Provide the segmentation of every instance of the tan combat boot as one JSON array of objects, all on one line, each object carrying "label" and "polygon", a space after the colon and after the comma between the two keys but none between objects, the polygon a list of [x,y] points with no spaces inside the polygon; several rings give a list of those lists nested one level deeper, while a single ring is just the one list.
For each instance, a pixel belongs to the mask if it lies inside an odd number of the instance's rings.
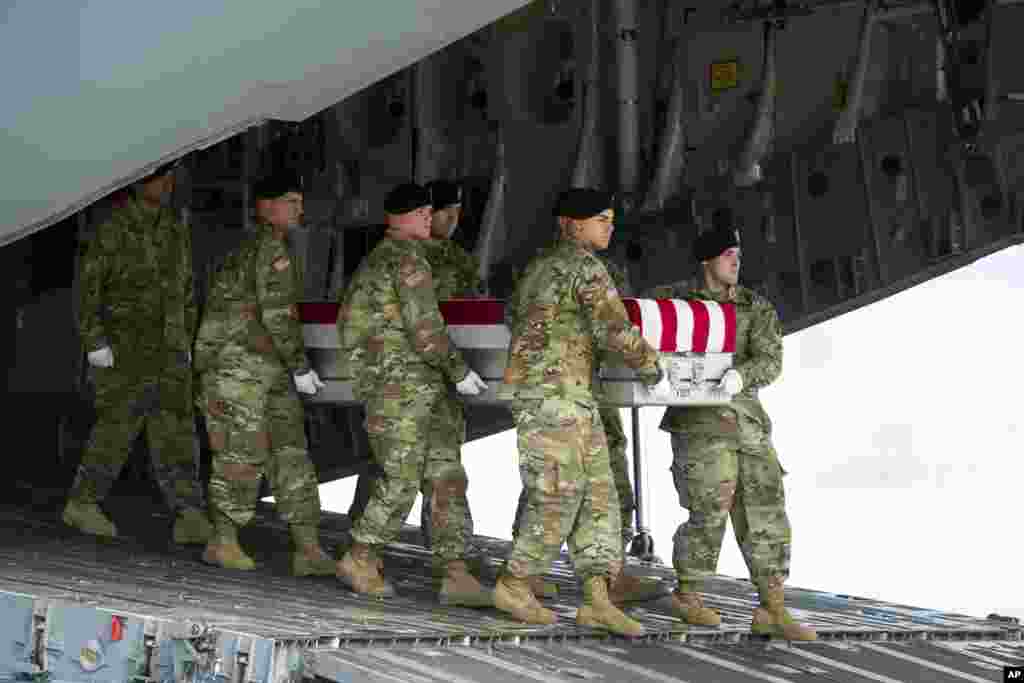
[{"label": "tan combat boot", "polygon": [[317,526],[312,525],[302,526],[294,525],[290,527],[294,549],[292,554],[291,571],[292,575],[297,577],[310,576],[334,576],[336,571],[336,563],[320,546]]},{"label": "tan combat boot", "polygon": [[212,526],[206,513],[196,508],[186,508],[177,515],[173,531],[173,539],[175,543],[181,545],[204,544],[208,543],[214,534]]},{"label": "tan combat boot", "polygon": [[385,598],[393,597],[395,593],[394,586],[379,574],[379,561],[375,553],[370,546],[354,541],[352,545],[341,560],[337,562],[335,574],[339,581],[357,593],[374,597]]},{"label": "tan combat boot", "polygon": [[441,605],[450,606],[481,607],[494,607],[494,589],[486,589],[479,582],[468,570],[466,562],[462,560],[454,560],[447,563],[439,592],[439,601]]},{"label": "tan combat boot", "polygon": [[752,633],[759,635],[780,637],[790,641],[813,641],[817,639],[817,635],[815,631],[796,622],[784,606],[784,593],[781,578],[776,577],[758,582],[761,606],[754,609],[751,629]]},{"label": "tan combat boot", "polygon": [[712,627],[720,625],[721,621],[720,615],[713,609],[704,606],[701,595],[696,592],[681,592],[677,590],[671,593],[671,606],[673,614],[681,619],[687,624]]},{"label": "tan combat boot", "polygon": [[608,587],[608,593],[610,601],[617,605],[632,602],[647,601],[659,598],[666,594],[666,590],[660,581],[631,576],[621,569]]},{"label": "tan combat boot", "polygon": [[608,594],[606,576],[594,576],[584,580],[584,600],[582,605],[578,608],[576,621],[578,626],[606,629],[623,636],[639,636],[644,634],[644,627],[638,622],[632,619],[616,607],[610,600]]},{"label": "tan combat boot", "polygon": [[237,528],[233,522],[223,515],[215,513],[215,524],[213,536],[207,544],[202,557],[203,562],[224,568],[245,571],[253,570],[256,566],[254,560],[243,551],[238,542]]},{"label": "tan combat boot", "polygon": [[549,625],[556,623],[557,618],[554,612],[540,605],[530,588],[529,579],[516,577],[506,574],[502,574],[497,581],[494,591],[494,606],[498,609],[508,613],[521,621],[532,624]]},{"label": "tan combat boot", "polygon": [[544,580],[543,576],[539,575],[533,575],[527,579],[532,593],[539,598],[555,598],[558,594],[558,585],[552,582]]},{"label": "tan combat boot", "polygon": [[96,536],[111,537],[117,537],[116,525],[106,516],[95,502],[85,502],[70,498],[67,502],[62,515],[62,521],[66,524],[75,528],[84,533]]}]

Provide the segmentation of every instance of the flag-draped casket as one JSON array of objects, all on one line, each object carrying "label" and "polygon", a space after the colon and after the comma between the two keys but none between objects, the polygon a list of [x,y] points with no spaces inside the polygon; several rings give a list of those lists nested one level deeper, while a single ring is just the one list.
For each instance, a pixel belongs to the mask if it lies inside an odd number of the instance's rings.
[{"label": "flag-draped casket", "polygon": [[[735,309],[732,305],[700,301],[625,299],[624,303],[632,323],[639,328],[646,340],[658,350],[669,371],[669,392],[654,395],[637,381],[633,372],[620,361],[610,358],[601,371],[605,401],[619,405],[698,405],[727,403],[731,397],[717,388],[718,380],[731,365],[736,333]],[[505,320],[505,302],[493,299],[459,299],[440,302],[439,308],[447,324],[450,338],[462,352],[467,362],[490,386],[481,396],[463,398],[469,403],[489,404],[498,403],[497,395],[502,383],[511,335]],[[344,376],[339,358],[340,342],[336,324],[340,303],[301,303],[299,307],[305,344],[311,363],[327,386],[312,401],[332,403],[353,403],[351,377]]]},{"label": "flag-draped casket", "polygon": [[668,371],[668,392],[654,394],[636,380],[635,374],[621,360],[609,359],[601,369],[602,384],[606,401],[618,405],[711,405],[728,403],[732,397],[718,387],[719,381],[732,364],[736,341],[736,313],[734,304],[697,300],[657,299],[630,299],[623,300],[629,319],[641,332],[645,340],[658,351]]},{"label": "flag-draped casket", "polygon": [[[496,395],[503,379],[510,339],[510,331],[504,320],[504,302],[494,299],[445,300],[438,304],[447,325],[450,338],[461,351],[469,366],[475,370],[488,385],[488,390],[475,397],[461,397],[467,402],[477,404],[498,404]],[[299,312],[307,354],[313,367],[327,386],[310,400],[317,403],[357,403],[353,395],[352,384],[353,378],[347,375],[340,358],[340,342],[337,319],[341,304],[326,302],[299,303]]]}]

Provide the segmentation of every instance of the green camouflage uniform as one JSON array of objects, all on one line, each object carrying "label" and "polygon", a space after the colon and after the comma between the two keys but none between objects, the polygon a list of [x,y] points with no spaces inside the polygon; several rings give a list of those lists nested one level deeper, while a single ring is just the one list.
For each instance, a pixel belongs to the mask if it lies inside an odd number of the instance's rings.
[{"label": "green camouflage uniform", "polygon": [[660,373],[655,352],[632,325],[604,264],[588,249],[573,240],[563,240],[531,261],[515,290],[511,307],[512,337],[503,393],[510,398],[517,427],[521,479],[528,498],[518,524],[518,533],[507,562],[507,571],[518,579],[544,573],[558,554],[563,540],[567,538],[576,574],[584,581],[595,576],[617,576],[622,566],[621,526],[618,498],[612,479],[606,436],[594,388],[596,360],[602,352],[618,352],[646,383],[655,381]]},{"label": "green camouflage uniform", "polygon": [[[440,301],[456,298],[474,297],[481,293],[479,260],[450,239],[433,239],[423,243],[431,268],[436,299]],[[461,454],[461,448],[465,441],[466,425],[462,403],[453,394],[449,398],[449,410],[442,412],[435,424],[438,431],[430,436],[431,448],[437,451],[430,456],[432,460],[445,461],[449,456],[444,451]],[[421,510],[421,527],[425,547],[431,547],[431,524],[432,510],[430,498],[423,498]],[[465,508],[465,539],[469,540],[473,533],[473,523],[470,506],[466,503]],[[450,421],[443,420],[444,416],[452,416]]]},{"label": "green camouflage uniform", "polygon": [[[729,406],[669,407],[660,428],[671,433],[674,458],[671,470],[682,507],[690,509],[689,519],[679,527],[674,537],[674,564],[682,591],[698,591],[704,577],[715,572],[728,516],[732,519],[735,535],[753,580],[774,577],[789,577],[791,530],[784,506],[783,472],[771,440],[771,422],[758,398],[758,390],[774,381],[781,374],[783,348],[781,327],[776,311],[769,301],[747,288],[737,286],[733,299],[737,312],[737,336],[733,367],[742,375],[744,389]],[[657,298],[683,298],[728,302],[727,294],[701,290],[688,291],[669,289],[653,293]]]},{"label": "green camouflage uniform", "polygon": [[418,489],[430,506],[434,556],[443,563],[464,558],[466,541],[465,518],[467,478],[456,450],[433,443],[446,426],[459,422],[452,406],[458,405],[450,395],[453,384],[465,378],[469,370],[460,352],[450,343],[445,323],[439,312],[426,246],[423,241],[397,240],[386,235],[359,267],[350,285],[338,321],[343,363],[348,363],[357,397],[366,404],[366,429],[374,456],[384,473],[376,480],[368,505],[350,531],[354,542],[377,547],[394,541],[415,500]]},{"label": "green camouflage uniform", "polygon": [[[622,422],[620,409],[615,406],[600,404],[599,410],[604,427],[612,472],[619,503],[623,545],[627,544],[633,536],[632,514],[635,508],[634,494],[630,478],[628,460],[626,454],[627,439]],[[625,271],[614,261],[599,253],[593,254],[604,264],[621,297],[628,296],[631,292]],[[518,501],[512,534],[513,538],[517,537],[519,522],[527,501],[526,489],[523,489]],[[600,399],[600,386],[596,381],[593,386],[595,398]]]},{"label": "green camouflage uniform", "polygon": [[188,356],[196,321],[190,230],[175,219],[170,209],[154,209],[139,201],[131,201],[100,227],[83,254],[80,273],[79,329],[86,352],[110,345],[114,356],[113,368],[88,368],[95,387],[97,419],[69,495],[73,500],[94,504],[104,499],[121,472],[137,435],[145,428],[155,479],[172,511],[203,507],[198,475],[198,443],[194,428],[191,379]]},{"label": "green camouflage uniform", "polygon": [[314,542],[320,515],[317,475],[307,453],[302,406],[291,376],[309,371],[296,306],[301,279],[297,265],[288,252],[285,233],[263,224],[211,276],[208,299],[196,343],[195,365],[200,387],[197,405],[205,412],[213,459],[209,491],[211,516],[218,527],[227,521],[239,528],[253,519],[261,476],[267,476],[279,511],[295,533],[304,533],[303,542]]}]

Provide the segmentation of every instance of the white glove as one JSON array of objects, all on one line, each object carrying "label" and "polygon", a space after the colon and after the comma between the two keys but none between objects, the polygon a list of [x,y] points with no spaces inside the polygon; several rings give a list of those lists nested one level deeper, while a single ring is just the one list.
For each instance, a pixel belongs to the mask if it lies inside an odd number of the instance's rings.
[{"label": "white glove", "polygon": [[114,358],[112,350],[109,346],[105,346],[97,350],[93,351],[87,353],[87,359],[89,364],[94,367],[109,368],[114,366]]},{"label": "white glove", "polygon": [[319,389],[326,386],[319,378],[315,370],[311,370],[306,373],[301,375],[293,375],[293,380],[295,384],[297,391],[302,394],[315,395]]},{"label": "white glove", "polygon": [[658,365],[661,371],[661,378],[657,383],[648,387],[649,393],[658,396],[666,396],[670,394],[672,389],[669,377],[669,368],[666,360],[659,358]]},{"label": "white glove", "polygon": [[475,371],[471,370],[467,373],[466,377],[455,385],[457,392],[462,395],[474,396],[487,389],[488,385],[483,381]]},{"label": "white glove", "polygon": [[741,374],[736,369],[728,369],[719,382],[719,388],[732,395],[738,394],[742,391],[744,384]]}]

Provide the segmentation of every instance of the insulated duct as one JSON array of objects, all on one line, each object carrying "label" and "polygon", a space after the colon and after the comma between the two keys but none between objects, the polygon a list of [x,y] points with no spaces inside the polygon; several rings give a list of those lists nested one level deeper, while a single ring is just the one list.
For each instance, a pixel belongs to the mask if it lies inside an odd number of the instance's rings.
[{"label": "insulated duct", "polygon": [[413,175],[415,182],[421,184],[440,177],[443,145],[437,123],[440,108],[438,98],[441,94],[442,75],[441,70],[442,62],[437,53],[423,59],[412,68],[412,101],[414,109],[412,119],[415,134],[413,137],[415,146]]},{"label": "insulated duct", "polygon": [[490,190],[481,225],[478,242],[475,252],[480,264],[480,278],[488,292],[491,269],[498,258],[504,245],[505,233],[504,209],[506,177],[507,173],[505,160],[504,135],[499,126],[496,133],[495,161]]},{"label": "insulated duct", "polygon": [[618,145],[620,161],[619,174],[619,187],[628,202],[637,189],[639,152],[638,105],[638,66],[637,41],[639,34],[637,24],[637,7],[636,0],[614,0],[616,38],[615,42],[616,52],[619,126],[618,130]]},{"label": "insulated duct", "polygon": [[777,78],[777,69],[775,51],[776,34],[778,30],[772,21],[764,21],[762,85],[758,98],[755,117],[744,140],[733,175],[734,183],[740,187],[747,187],[757,184],[762,178],[760,162],[766,153],[774,133],[774,119]]},{"label": "insulated duct", "polygon": [[571,186],[576,187],[584,187],[600,184],[597,175],[599,147],[598,128],[598,119],[600,107],[599,73],[600,65],[600,37],[598,28],[600,0],[591,0],[589,14],[590,59],[583,82],[583,92],[580,133],[575,167],[573,172]]},{"label": "insulated duct", "polygon": [[874,26],[877,15],[877,0],[868,0],[865,5],[864,13],[861,21],[857,55],[854,69],[848,88],[844,107],[837,120],[833,135],[833,144],[845,144],[852,143],[855,139],[860,110],[867,73],[870,62],[871,45]]},{"label": "insulated duct", "polygon": [[684,122],[684,100],[685,84],[683,63],[686,43],[681,37],[677,43],[672,65],[673,71],[673,83],[667,115],[660,141],[658,163],[655,175],[644,202],[642,209],[645,213],[663,210],[666,202],[679,187],[686,162],[686,142]]}]

